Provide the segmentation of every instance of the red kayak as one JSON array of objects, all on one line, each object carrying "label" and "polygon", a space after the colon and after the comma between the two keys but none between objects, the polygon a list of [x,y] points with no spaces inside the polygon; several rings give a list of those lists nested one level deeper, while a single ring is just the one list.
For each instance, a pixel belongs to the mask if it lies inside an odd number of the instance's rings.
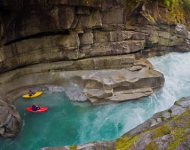
[{"label": "red kayak", "polygon": [[35,111],[33,111],[31,107],[26,107],[25,110],[29,112],[36,113],[44,112],[48,110],[48,107],[46,107],[40,106],[40,109],[39,109]]}]

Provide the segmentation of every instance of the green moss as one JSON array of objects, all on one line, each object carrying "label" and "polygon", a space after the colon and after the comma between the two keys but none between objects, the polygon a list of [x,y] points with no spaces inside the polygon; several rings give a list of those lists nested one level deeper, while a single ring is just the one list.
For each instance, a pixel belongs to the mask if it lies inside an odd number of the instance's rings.
[{"label": "green moss", "polygon": [[[186,139],[187,139],[188,132],[187,134],[185,130],[188,128],[189,128],[190,124],[189,115],[189,113],[187,109],[186,111],[179,116],[178,116],[174,118],[175,120],[175,122],[174,122],[172,127],[173,129],[171,133],[172,136],[173,134],[173,139],[174,139],[170,144],[168,148],[168,150],[173,150],[175,148]],[[181,125],[179,124],[183,124],[183,126]]]},{"label": "green moss", "polygon": [[173,150],[175,148],[186,139],[187,139],[187,133],[185,136],[178,138],[174,138],[175,140],[174,141],[170,143],[169,148],[168,146],[167,150]]},{"label": "green moss", "polygon": [[182,0],[178,3],[180,3],[180,7],[183,9],[181,10],[188,11],[189,13],[190,9],[190,0]]},{"label": "green moss", "polygon": [[77,148],[77,146],[76,145],[72,145],[71,144],[70,149],[76,150]]},{"label": "green moss", "polygon": [[133,138],[127,137],[122,137],[118,138],[115,144],[115,150],[126,150],[128,148],[132,147],[134,142],[138,139],[138,136],[134,136]]},{"label": "green moss", "polygon": [[153,136],[151,137],[155,138],[159,137],[170,134],[171,130],[171,127],[165,126],[166,125],[162,126],[161,126],[155,129],[153,133]]},{"label": "green moss", "polygon": [[[182,2],[179,0],[158,0],[158,2],[159,6],[164,7],[166,9],[165,13],[161,14],[162,19],[163,21],[168,23],[171,24],[175,24],[180,23],[184,24],[185,22],[184,16],[185,12],[183,8],[182,7]],[[188,7],[190,8],[190,4]],[[190,1],[190,0],[187,0],[188,1]],[[183,0],[185,1],[186,1],[186,0]]]},{"label": "green moss", "polygon": [[[190,0],[135,0],[127,1],[127,0],[125,1],[128,6],[130,5],[134,5],[133,6],[140,2],[151,2],[155,1],[153,2],[157,1],[159,4],[159,6],[163,7],[167,7],[171,9],[177,6],[179,6],[184,10],[190,10]],[[87,1],[89,0],[85,0],[83,1]]]},{"label": "green moss", "polygon": [[147,145],[145,146],[145,150],[159,150],[158,146],[157,145],[153,140],[152,142],[151,142]]},{"label": "green moss", "polygon": [[148,18],[151,22],[155,23],[155,21],[153,17],[152,17],[149,13]]},{"label": "green moss", "polygon": [[174,8],[174,7],[179,5],[179,0],[157,0],[159,5],[159,6],[163,7],[167,7],[171,9]]}]

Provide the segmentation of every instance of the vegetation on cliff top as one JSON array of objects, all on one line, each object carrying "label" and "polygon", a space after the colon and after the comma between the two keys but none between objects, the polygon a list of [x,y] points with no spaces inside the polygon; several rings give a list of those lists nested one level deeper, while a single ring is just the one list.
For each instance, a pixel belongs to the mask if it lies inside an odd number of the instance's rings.
[{"label": "vegetation on cliff top", "polygon": [[[183,24],[187,26],[187,28],[189,27],[189,23],[190,19],[188,15],[188,14],[190,11],[190,0],[137,0],[129,1],[125,0],[126,4],[127,11],[131,12],[129,13],[130,15],[137,12],[138,11],[151,23],[155,24],[157,22],[171,24],[179,24],[177,23]],[[145,7],[142,6],[144,5]]]},{"label": "vegetation on cliff top", "polygon": [[171,9],[177,6],[179,6],[179,7],[181,10],[190,11],[190,0],[133,0],[132,2],[128,2],[126,3],[131,3],[146,2],[158,2],[159,6],[166,7],[170,8]]}]

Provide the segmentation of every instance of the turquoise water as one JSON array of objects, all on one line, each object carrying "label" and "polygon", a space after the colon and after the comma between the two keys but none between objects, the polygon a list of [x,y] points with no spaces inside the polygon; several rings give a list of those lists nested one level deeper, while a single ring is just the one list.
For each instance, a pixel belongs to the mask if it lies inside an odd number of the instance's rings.
[{"label": "turquoise water", "polygon": [[[22,127],[18,135],[12,139],[6,139],[0,138],[0,150],[34,150],[43,147],[51,146],[55,147],[67,145],[79,144],[93,141],[112,140],[120,136],[152,116],[156,112],[164,110],[172,106],[176,100],[182,97],[190,95],[190,66],[189,68],[190,60],[190,53],[180,54],[174,53],[164,56],[151,58],[149,59],[153,65],[155,69],[161,71],[165,77],[165,84],[164,88],[154,91],[154,94],[146,98],[143,98],[138,100],[109,105],[95,106],[88,102],[81,103],[79,102],[69,101],[65,93],[64,92],[54,93],[45,93],[34,99],[27,99],[19,98],[15,103],[23,121],[22,122]],[[46,106],[50,108],[46,113],[35,114],[24,111],[24,108],[32,104],[33,102],[41,106]]]}]

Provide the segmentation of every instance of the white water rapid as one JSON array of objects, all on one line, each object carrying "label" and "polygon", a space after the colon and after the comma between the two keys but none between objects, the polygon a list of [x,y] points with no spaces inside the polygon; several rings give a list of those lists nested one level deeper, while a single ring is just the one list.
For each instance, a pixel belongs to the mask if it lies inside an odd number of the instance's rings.
[{"label": "white water rapid", "polygon": [[[155,70],[157,70],[163,73],[165,77],[165,84],[163,88],[155,90],[151,96],[137,100],[108,105],[94,106],[86,102],[80,102],[70,101],[64,92],[60,92],[66,89],[62,88],[52,87],[49,88],[50,93],[45,93],[35,99],[26,100],[21,97],[15,102],[15,104],[22,118],[22,127],[17,137],[12,139],[4,139],[0,137],[0,150],[31,150],[43,147],[54,147],[77,144],[81,144],[93,141],[112,140],[117,138],[143,122],[158,112],[169,108],[173,105],[175,101],[182,97],[190,96],[190,53],[172,53],[164,56],[149,58],[149,60],[153,65]],[[38,105],[43,105],[49,107],[49,109],[46,113],[38,114],[32,114],[25,111],[24,108],[31,104],[34,102]],[[78,94],[77,88],[75,85],[69,93],[74,93],[73,97],[77,98]],[[59,91],[59,93],[54,93],[54,91]]]}]

